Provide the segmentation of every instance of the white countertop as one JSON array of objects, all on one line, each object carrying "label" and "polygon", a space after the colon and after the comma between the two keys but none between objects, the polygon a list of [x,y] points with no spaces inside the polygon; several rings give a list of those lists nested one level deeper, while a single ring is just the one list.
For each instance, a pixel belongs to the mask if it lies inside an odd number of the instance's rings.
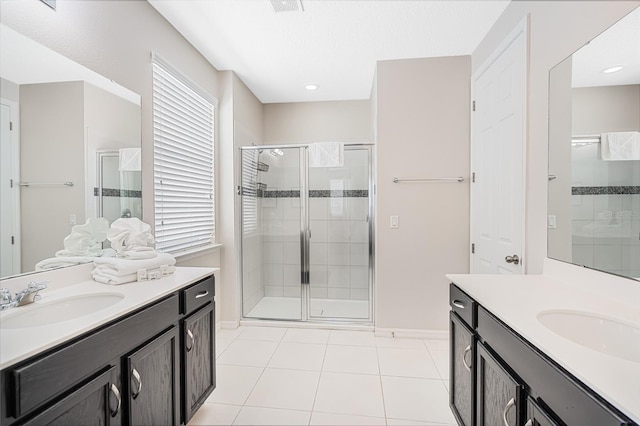
[{"label": "white countertop", "polygon": [[[589,283],[570,281],[563,277],[544,275],[453,275],[446,276],[470,296],[523,337],[636,422],[640,422],[640,363],[612,356],[584,347],[549,330],[537,320],[538,313],[545,310],[566,310],[583,311],[612,318],[625,323],[640,326],[640,283],[629,280],[610,283],[601,277],[600,291]],[[640,344],[640,335],[638,341],[631,344]]]},{"label": "white countertop", "polygon": [[[0,329],[0,370],[93,329],[174,292],[178,289],[195,282],[217,271],[217,268],[188,267],[177,267],[175,273],[161,279],[141,282],[135,282],[115,286],[103,284],[94,281],[89,277],[85,280],[69,285],[56,286],[53,281],[47,289],[40,292],[42,299],[34,303],[0,312],[0,325],[4,318],[71,296],[107,293],[116,293],[124,295],[123,299],[108,307],[74,319],[36,327]],[[43,279],[34,275],[32,278]]]}]

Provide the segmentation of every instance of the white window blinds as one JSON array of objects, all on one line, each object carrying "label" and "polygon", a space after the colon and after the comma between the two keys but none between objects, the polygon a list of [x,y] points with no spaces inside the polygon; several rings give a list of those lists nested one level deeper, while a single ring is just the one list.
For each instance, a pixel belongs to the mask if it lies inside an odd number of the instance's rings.
[{"label": "white window blinds", "polygon": [[216,102],[155,56],[153,62],[153,104],[154,160],[155,226],[156,247],[159,251],[176,253],[215,242],[214,163],[214,116]]},{"label": "white window blinds", "polygon": [[250,234],[257,230],[258,216],[258,198],[259,194],[257,181],[258,163],[258,150],[246,150],[242,152],[242,184],[241,188],[242,200],[242,217],[243,229],[245,236]]}]

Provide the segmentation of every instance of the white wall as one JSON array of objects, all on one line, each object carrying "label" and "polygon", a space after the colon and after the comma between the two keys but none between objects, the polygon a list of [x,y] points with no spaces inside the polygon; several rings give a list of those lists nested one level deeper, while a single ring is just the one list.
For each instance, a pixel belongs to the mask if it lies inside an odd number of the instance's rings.
[{"label": "white wall", "polygon": [[527,186],[526,199],[525,250],[528,256],[527,273],[542,273],[544,259],[546,258],[547,228],[546,220],[548,159],[547,151],[548,113],[548,73],[551,68],[629,12],[640,5],[639,1],[512,1],[473,53],[472,58],[472,71],[479,69],[487,58],[515,26],[528,15],[530,20],[529,33],[528,130],[527,164],[526,177]]},{"label": "white wall", "polygon": [[265,144],[285,144],[308,143],[322,141],[348,141],[371,142],[372,138],[370,101],[366,100],[348,101],[293,103],[264,104],[263,132]]},{"label": "white wall", "polygon": [[[468,273],[469,242],[469,117],[470,57],[455,57],[383,61],[378,63],[376,88],[377,106],[377,169],[376,284],[377,328],[392,329],[446,330],[448,326],[448,282],[444,275],[448,273]],[[466,177],[465,183],[392,183],[393,178],[459,177]],[[390,215],[399,216],[399,229],[389,229]]]}]

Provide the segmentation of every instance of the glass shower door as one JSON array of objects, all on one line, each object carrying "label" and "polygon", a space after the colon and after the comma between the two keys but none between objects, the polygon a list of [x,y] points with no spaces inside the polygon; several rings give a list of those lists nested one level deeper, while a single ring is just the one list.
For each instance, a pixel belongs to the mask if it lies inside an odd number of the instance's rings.
[{"label": "glass shower door", "polygon": [[371,181],[370,159],[371,153],[369,147],[345,147],[344,156],[344,165],[340,167],[308,167],[309,191],[310,259],[309,318],[315,319],[350,320],[358,319],[363,320],[372,319],[371,300],[371,267],[370,224],[371,212],[370,199]]},{"label": "glass shower door", "polygon": [[298,320],[303,319],[302,304],[301,228],[302,220],[301,197],[302,193],[301,176],[304,151],[300,147],[288,148],[252,148],[241,150],[242,172],[240,189],[242,216],[242,278],[243,316],[247,318]]}]

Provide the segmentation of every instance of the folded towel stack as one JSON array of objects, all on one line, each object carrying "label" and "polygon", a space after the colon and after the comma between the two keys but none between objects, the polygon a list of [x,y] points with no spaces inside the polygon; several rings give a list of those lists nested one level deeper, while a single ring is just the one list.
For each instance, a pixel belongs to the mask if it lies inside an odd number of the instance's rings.
[{"label": "folded towel stack", "polygon": [[56,257],[50,258],[45,259],[39,262],[35,266],[35,271],[41,271],[55,269],[65,267],[78,265],[94,261],[95,257],[93,256],[58,256],[56,253]]},{"label": "folded towel stack", "polygon": [[115,285],[147,279],[153,279],[168,275],[175,271],[175,259],[171,254],[165,253],[157,253],[155,257],[148,259],[130,259],[107,257],[95,258],[94,261],[95,268],[92,273],[93,280],[103,283]]},{"label": "folded towel stack", "polygon": [[153,247],[154,239],[151,233],[151,226],[134,217],[132,218],[120,218],[113,222],[110,229],[108,230],[107,237],[111,243],[111,247],[115,250],[118,257],[130,259],[150,259],[156,257],[156,252]]}]

